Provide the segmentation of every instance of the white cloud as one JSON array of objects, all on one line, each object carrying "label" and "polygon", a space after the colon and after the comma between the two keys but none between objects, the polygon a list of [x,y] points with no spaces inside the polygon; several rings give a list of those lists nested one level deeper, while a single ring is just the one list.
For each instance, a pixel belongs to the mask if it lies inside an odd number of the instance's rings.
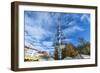
[{"label": "white cloud", "polygon": [[71,28],[73,32],[74,31],[84,31],[84,29],[78,26],[75,26]]},{"label": "white cloud", "polygon": [[90,19],[88,15],[84,14],[81,16],[81,21],[85,21],[90,22]]},{"label": "white cloud", "polygon": [[68,34],[75,33],[79,31],[84,31],[84,29],[76,25],[74,26],[63,30],[64,34]]},{"label": "white cloud", "polygon": [[45,45],[49,47],[50,47],[54,44],[52,43],[54,42],[46,41],[41,42],[44,44],[42,45]]},{"label": "white cloud", "polygon": [[67,38],[63,40],[66,42],[70,42],[72,39]]},{"label": "white cloud", "polygon": [[[52,20],[52,17],[47,13],[40,13],[42,14],[38,13],[36,14],[37,16],[37,18],[35,19],[31,17],[29,17],[26,15],[25,19],[26,17],[25,24],[25,32],[26,30],[29,34],[30,35],[34,37],[35,39],[40,40],[44,38],[45,37],[51,37],[53,33],[51,32],[52,30],[50,32],[50,28],[54,26],[54,25],[51,24]],[[47,26],[46,24],[47,22]]]},{"label": "white cloud", "polygon": [[32,43],[34,44],[29,43],[31,42],[25,41],[25,46],[27,46],[31,48],[38,49],[36,50],[44,51],[45,49],[45,47],[40,44],[42,43],[37,42]]},{"label": "white cloud", "polygon": [[27,46],[31,48],[34,46],[30,43],[31,42],[25,41],[25,42],[25,46]]},{"label": "white cloud", "polygon": [[75,25],[76,25],[76,22],[75,21],[71,21],[68,25],[67,23],[68,26]]},{"label": "white cloud", "polygon": [[[47,37],[51,35],[51,32],[50,32],[46,30],[41,27],[37,26],[32,27],[30,26],[25,26],[28,27],[24,29],[29,33],[27,34],[33,37],[38,40],[40,40],[45,37]],[[27,37],[27,36],[26,35],[26,37]]]}]

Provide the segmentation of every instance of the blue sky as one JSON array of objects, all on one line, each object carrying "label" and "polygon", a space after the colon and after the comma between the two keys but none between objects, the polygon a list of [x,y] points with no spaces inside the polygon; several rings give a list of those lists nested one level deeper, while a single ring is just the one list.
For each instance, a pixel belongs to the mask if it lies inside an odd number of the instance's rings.
[{"label": "blue sky", "polygon": [[24,24],[25,22],[24,27],[25,27],[24,31],[25,37],[24,36],[25,40],[25,45],[28,46],[32,47],[37,48],[40,50],[42,50],[53,51],[53,47],[52,47],[54,39],[55,39],[55,34],[58,21],[58,17],[60,17],[60,22],[59,20],[61,27],[61,28],[63,32],[65,39],[63,39],[67,42],[70,42],[74,44],[74,45],[78,45],[78,38],[81,37],[88,41],[90,41],[90,14],[80,13],[69,13],[53,12],[44,12],[40,11],[42,12],[38,11],[24,11]]}]

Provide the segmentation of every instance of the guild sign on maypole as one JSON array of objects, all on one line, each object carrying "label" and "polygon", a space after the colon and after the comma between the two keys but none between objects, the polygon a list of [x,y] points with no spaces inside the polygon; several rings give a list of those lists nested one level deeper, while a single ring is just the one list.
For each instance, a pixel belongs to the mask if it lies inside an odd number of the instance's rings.
[{"label": "guild sign on maypole", "polygon": [[64,37],[61,24],[61,16],[59,16],[57,21],[57,25],[56,30],[54,43],[55,53],[55,59],[57,60],[61,60],[62,58],[62,50],[65,46],[64,41],[63,43]]}]

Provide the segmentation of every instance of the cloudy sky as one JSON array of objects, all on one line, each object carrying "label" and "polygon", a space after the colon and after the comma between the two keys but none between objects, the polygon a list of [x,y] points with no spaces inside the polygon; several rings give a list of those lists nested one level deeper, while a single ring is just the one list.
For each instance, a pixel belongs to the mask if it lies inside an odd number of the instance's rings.
[{"label": "cloudy sky", "polygon": [[[60,22],[58,23],[60,23],[63,34],[65,38],[63,39],[67,42],[70,42],[74,44],[74,45],[78,45],[78,38],[81,37],[88,41],[90,41],[90,14],[69,13],[52,12],[47,12],[33,11],[24,11],[24,24],[25,28],[24,32],[25,44],[27,46],[36,48],[40,50],[44,50],[51,51],[53,50],[52,44],[53,46],[53,42],[55,39],[55,35],[58,22]],[[58,18],[60,18],[60,20],[58,21]]]}]

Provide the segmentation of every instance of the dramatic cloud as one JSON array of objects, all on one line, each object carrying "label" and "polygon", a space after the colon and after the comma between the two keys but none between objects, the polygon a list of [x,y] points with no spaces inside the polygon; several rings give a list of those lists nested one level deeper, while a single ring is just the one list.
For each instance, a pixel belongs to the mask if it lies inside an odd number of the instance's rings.
[{"label": "dramatic cloud", "polygon": [[[90,25],[90,15],[88,14],[83,14],[67,13],[51,12],[41,12],[29,11],[25,11],[24,13],[25,17],[24,15],[25,28],[24,32],[25,36],[25,45],[28,46],[42,50],[53,51],[53,46],[52,46],[55,40],[55,37],[57,29],[57,24],[60,24],[61,26],[61,28],[65,38],[64,41],[69,42],[70,42],[74,43],[76,40],[76,38],[74,37],[69,37],[72,36],[76,36],[77,33],[79,37],[81,35],[83,38],[85,34],[86,35],[89,34],[90,27],[89,23]],[[88,38],[89,38],[89,36],[87,36]],[[82,35],[83,32],[83,37]],[[88,40],[90,39],[88,39],[86,39]]]}]

